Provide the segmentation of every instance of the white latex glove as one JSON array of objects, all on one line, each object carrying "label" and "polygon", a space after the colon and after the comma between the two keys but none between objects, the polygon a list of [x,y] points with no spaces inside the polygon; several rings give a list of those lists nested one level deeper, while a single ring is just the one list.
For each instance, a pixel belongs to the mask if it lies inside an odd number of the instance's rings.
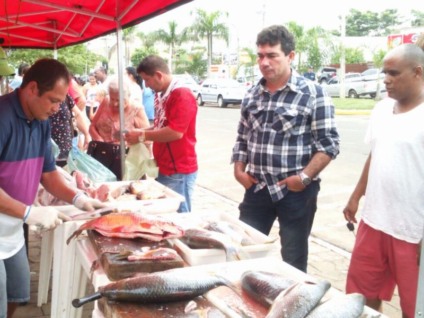
[{"label": "white latex glove", "polygon": [[63,221],[69,221],[70,217],[62,213],[56,209],[52,207],[46,206],[39,207],[31,206],[33,207],[28,206],[24,218],[24,222],[31,226],[35,226],[41,230],[50,230],[63,223]]},{"label": "white latex glove", "polygon": [[78,192],[75,196],[72,201],[73,205],[79,209],[87,211],[93,211],[96,209],[102,208],[107,206],[106,204],[102,202],[97,199],[92,199],[94,198],[88,197],[85,193],[81,192]]}]

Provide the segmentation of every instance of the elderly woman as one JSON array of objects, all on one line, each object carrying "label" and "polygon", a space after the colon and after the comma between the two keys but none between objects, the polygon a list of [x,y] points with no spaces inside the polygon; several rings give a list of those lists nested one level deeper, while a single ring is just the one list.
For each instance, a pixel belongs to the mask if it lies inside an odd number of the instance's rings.
[{"label": "elderly woman", "polygon": [[[122,180],[120,146],[120,120],[119,97],[119,87],[117,78],[112,78],[109,83],[108,88],[109,96],[104,99],[91,122],[89,132],[93,141],[90,144],[87,153],[95,158],[115,174],[118,180]],[[143,108],[139,106],[137,107],[130,102],[130,87],[128,81],[124,81],[122,89],[123,92],[124,126],[123,130],[131,130],[149,127],[149,121]],[[113,148],[109,145],[115,145]]]},{"label": "elderly woman", "polygon": [[[120,122],[119,99],[119,93],[118,78],[112,78],[108,86],[109,97],[105,98],[92,120],[89,130],[92,139],[96,141],[101,141],[118,144],[120,143]],[[144,110],[144,108],[137,107],[130,102],[130,87],[128,81],[124,81],[123,87],[124,111],[124,130],[132,130],[135,128],[145,128],[149,127],[149,122]]]}]

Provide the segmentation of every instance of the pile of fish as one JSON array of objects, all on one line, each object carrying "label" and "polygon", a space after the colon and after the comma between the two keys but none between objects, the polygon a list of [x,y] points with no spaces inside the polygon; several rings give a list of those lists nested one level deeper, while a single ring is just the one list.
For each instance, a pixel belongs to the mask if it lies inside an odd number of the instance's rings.
[{"label": "pile of fish", "polygon": [[73,237],[77,237],[79,235],[85,230],[94,230],[106,237],[133,238],[141,238],[158,242],[170,238],[177,238],[184,235],[184,230],[178,225],[171,221],[159,216],[150,216],[132,212],[123,212],[119,213],[113,213],[96,218],[81,225],[67,240],[67,245]]},{"label": "pile of fish", "polygon": [[364,310],[365,302],[365,297],[360,294],[343,294],[332,297],[325,301],[321,301],[331,286],[329,282],[325,280],[295,282],[289,279],[284,278],[277,274],[260,271],[248,271],[242,274],[241,281],[242,290],[248,294],[253,299],[266,307],[270,307],[266,318],[359,318]]},{"label": "pile of fish", "polygon": [[194,271],[187,275],[183,275],[177,268],[165,271],[146,274],[113,282],[99,288],[97,292],[91,295],[71,301],[74,307],[80,307],[87,303],[104,297],[112,301],[135,302],[142,304],[151,303],[157,303],[186,300],[190,300],[220,286],[226,286],[237,292],[236,286],[223,277],[207,272]]}]

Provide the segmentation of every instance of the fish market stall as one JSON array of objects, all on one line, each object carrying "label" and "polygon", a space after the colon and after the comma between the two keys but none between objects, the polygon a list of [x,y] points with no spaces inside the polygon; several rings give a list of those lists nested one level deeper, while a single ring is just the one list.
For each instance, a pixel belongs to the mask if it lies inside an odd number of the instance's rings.
[{"label": "fish market stall", "polygon": [[[239,220],[216,211],[205,214],[191,212],[184,214],[171,213],[160,215],[161,221],[160,228],[165,234],[161,234],[181,256],[185,261],[182,267],[176,266],[168,270],[162,270],[161,265],[152,271],[146,271],[127,278],[111,277],[109,269],[99,265],[93,272],[93,263],[99,264],[99,248],[105,247],[104,241],[96,242],[91,231],[105,230],[92,224],[80,226],[75,221],[69,231],[71,241],[84,230],[88,230],[88,235],[75,239],[76,257],[68,273],[72,282],[65,294],[61,291],[61,296],[68,304],[65,317],[79,317],[80,307],[91,301],[96,301],[93,317],[114,317],[118,318],[145,317],[240,317],[263,318],[272,313],[280,311],[279,304],[297,309],[286,302],[290,299],[303,299],[302,293],[315,296],[304,301],[301,307],[305,312],[303,317],[316,311],[315,318],[333,309],[344,314],[334,317],[385,317],[364,306],[365,298],[359,294],[347,295],[331,287],[329,282],[308,275],[281,261],[280,257],[268,255],[271,250],[275,256],[278,248],[268,237],[259,235],[247,225],[239,224]],[[222,239],[218,232],[212,235],[207,231],[213,228],[217,230],[218,225],[233,225],[232,229],[240,227],[248,233],[250,237],[236,238],[240,245]],[[278,292],[268,296],[268,303],[259,300],[266,292],[263,282],[258,278],[264,274],[274,275],[270,281],[290,281],[284,287],[278,286]],[[253,238],[252,246],[266,245],[268,247],[253,248],[254,253],[248,253],[249,249],[241,245],[242,240],[246,245]],[[86,295],[85,288],[88,280],[93,284],[94,293]],[[131,244],[121,241],[114,241],[126,250]],[[143,240],[151,232],[146,230],[139,239]],[[124,257],[129,256],[121,251],[113,251]],[[205,258],[212,264],[201,264]],[[211,248],[209,256],[206,247],[208,243]],[[188,251],[182,251],[181,246],[185,246]],[[196,266],[188,263],[195,260]],[[185,233],[178,233],[182,228]]]},{"label": "fish market stall", "polygon": [[[168,275],[170,280],[166,285],[172,285],[173,280],[178,281],[182,278],[190,282],[190,278],[197,282],[201,282],[203,276],[206,284],[211,274],[224,278],[224,282],[210,289],[201,296],[197,296],[190,299],[167,302],[162,299],[163,295],[156,289],[151,291],[148,298],[154,297],[152,301],[146,299],[133,302],[109,301],[106,291],[102,297],[97,294],[98,300],[93,313],[93,318],[113,317],[120,318],[145,317],[223,317],[240,318],[244,317],[265,318],[270,309],[263,305],[246,292],[243,285],[245,277],[252,273],[260,273],[264,272],[277,275],[284,279],[293,281],[317,283],[321,281],[304,273],[283,262],[278,257],[263,257],[261,258],[189,267],[185,267],[171,270],[172,275]],[[102,286],[110,286],[108,277],[101,268],[91,273],[91,264],[97,257],[89,240],[85,238],[77,242],[77,259],[87,280],[89,276],[96,292]],[[328,283],[320,292],[317,299],[309,301],[318,301],[323,302],[330,299],[337,300],[342,306],[344,293],[330,287]],[[365,306],[361,317],[386,317]],[[163,278],[163,272],[151,273],[156,276],[155,286],[160,285],[159,278]],[[87,297],[73,299],[75,304],[85,301],[94,295],[83,295]],[[306,307],[313,305],[307,303],[302,305]],[[115,292],[111,291],[112,297],[116,296]],[[143,281],[142,285],[146,287],[147,283]],[[74,297],[78,294],[74,288]],[[265,289],[260,291],[262,295]],[[141,280],[145,279],[140,275]]]},{"label": "fish market stall", "polygon": [[[40,306],[47,302],[50,274],[53,266],[52,285],[52,300],[51,317],[63,317],[64,313],[70,310],[69,298],[67,299],[62,296],[66,294],[71,285],[75,284],[71,277],[67,274],[72,271],[76,250],[74,240],[67,246],[66,241],[75,229],[75,226],[79,226],[84,223],[84,217],[90,217],[88,213],[81,211],[70,205],[65,206],[54,206],[61,211],[75,219],[72,221],[66,222],[58,227],[53,231],[49,231],[43,234],[41,245],[40,270],[38,293],[38,305]],[[160,214],[164,213],[175,212],[184,198],[179,194],[151,179],[137,181],[137,187],[150,196],[143,199],[136,199],[137,194],[129,194],[123,199],[118,199],[108,202],[109,210],[128,210],[152,214]],[[114,182],[106,184],[114,190],[129,186],[131,182]]]}]

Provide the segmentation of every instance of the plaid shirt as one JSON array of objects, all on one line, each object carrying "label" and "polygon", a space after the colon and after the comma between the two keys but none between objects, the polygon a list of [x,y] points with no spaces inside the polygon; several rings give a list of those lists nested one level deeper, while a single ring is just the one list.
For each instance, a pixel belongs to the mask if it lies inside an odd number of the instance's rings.
[{"label": "plaid shirt", "polygon": [[285,186],[278,186],[277,182],[289,176],[297,174],[309,163],[313,155],[317,152],[323,152],[333,159],[339,154],[339,138],[334,119],[334,106],[331,99],[320,86],[306,79],[293,71],[287,85],[272,94],[267,91],[263,85],[264,79],[247,93],[241,105],[241,117],[238,128],[238,134],[231,161],[239,161],[247,164],[246,171],[258,180],[255,191],[262,189],[267,186],[273,201],[275,202],[281,199],[289,192]]}]

